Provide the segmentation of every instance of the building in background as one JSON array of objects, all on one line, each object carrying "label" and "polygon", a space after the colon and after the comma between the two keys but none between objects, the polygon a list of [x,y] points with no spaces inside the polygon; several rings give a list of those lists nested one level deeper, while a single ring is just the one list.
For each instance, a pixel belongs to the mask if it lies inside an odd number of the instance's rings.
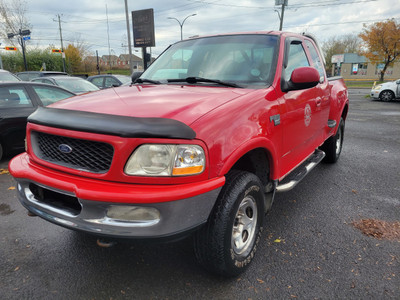
[{"label": "building in background", "polygon": [[[129,58],[129,54],[121,54],[119,57],[119,66],[124,69],[130,69],[129,62],[130,62]],[[143,70],[143,63],[142,58],[139,57],[133,54],[132,55],[133,70]]]},{"label": "building in background", "polygon": [[[354,53],[347,53],[341,54],[333,55],[331,60],[332,66],[332,72],[331,76],[341,76],[345,79],[349,80],[354,79],[375,80],[379,80],[380,71],[383,69],[383,64],[376,64],[369,62],[367,58]],[[400,62],[395,62],[392,67],[388,67],[385,73],[385,80],[395,80],[400,78]]]}]

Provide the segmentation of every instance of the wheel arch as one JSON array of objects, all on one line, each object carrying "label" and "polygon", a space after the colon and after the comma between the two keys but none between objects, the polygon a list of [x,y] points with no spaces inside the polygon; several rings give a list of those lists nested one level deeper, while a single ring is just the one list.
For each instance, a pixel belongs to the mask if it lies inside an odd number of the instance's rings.
[{"label": "wheel arch", "polygon": [[344,120],[346,120],[348,112],[349,106],[349,105],[350,104],[346,103],[343,108],[341,116]]},{"label": "wheel arch", "polygon": [[3,140],[2,136],[0,136],[0,161],[6,154],[6,150]]},{"label": "wheel arch", "polygon": [[248,143],[241,146],[229,156],[220,172],[220,175],[226,175],[229,171],[234,169],[237,170],[247,171],[254,174],[259,177],[265,187],[271,179],[276,177],[275,174],[278,169],[278,164],[275,146],[266,139],[261,139],[256,141],[253,140]]}]

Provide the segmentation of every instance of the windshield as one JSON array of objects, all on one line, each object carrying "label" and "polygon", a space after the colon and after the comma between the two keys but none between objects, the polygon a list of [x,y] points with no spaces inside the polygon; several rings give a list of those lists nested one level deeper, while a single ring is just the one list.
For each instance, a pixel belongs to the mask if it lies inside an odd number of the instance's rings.
[{"label": "windshield", "polygon": [[18,78],[13,75],[9,73],[3,72],[5,73],[1,72],[3,73],[0,73],[0,81],[21,81]]},{"label": "windshield", "polygon": [[[146,79],[163,82],[163,81],[179,79],[184,79],[189,77],[204,78],[237,84],[241,86],[247,85],[256,86],[262,86],[269,85],[273,79],[276,62],[275,61],[278,37],[270,35],[233,35],[229,36],[222,36],[210,37],[188,40],[174,44],[168,49],[142,74],[141,79]],[[213,84],[209,82],[205,84]]]},{"label": "windshield", "polygon": [[123,75],[114,75],[117,79],[121,81],[122,84],[129,83],[132,81],[131,77]]},{"label": "windshield", "polygon": [[86,80],[78,78],[54,78],[58,85],[68,90],[78,94],[94,91],[98,91],[99,89],[98,87]]}]

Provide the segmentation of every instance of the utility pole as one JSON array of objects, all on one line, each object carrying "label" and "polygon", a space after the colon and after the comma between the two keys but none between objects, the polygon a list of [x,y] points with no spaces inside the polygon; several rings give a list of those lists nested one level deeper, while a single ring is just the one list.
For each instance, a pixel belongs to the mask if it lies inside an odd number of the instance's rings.
[{"label": "utility pole", "polygon": [[[60,36],[61,48],[61,52],[63,64],[63,72],[66,72],[65,55],[63,45],[62,31],[61,24],[61,18],[59,14],[57,15],[58,19],[59,27]],[[53,19],[53,21],[57,22],[58,21]]]},{"label": "utility pole", "polygon": [[125,4],[126,22],[127,27],[128,43],[129,56],[130,74],[134,73],[133,72],[133,68],[132,51],[131,45],[130,28],[129,20],[128,7],[127,0],[125,0]]},{"label": "utility pole", "polygon": [[277,12],[280,19],[280,24],[279,31],[282,31],[283,25],[284,14],[285,8],[288,4],[288,0],[275,0],[275,5],[281,5],[281,11],[280,15],[278,10],[274,10]]},{"label": "utility pole", "polygon": [[282,31],[283,23],[283,22],[285,7],[284,2],[281,7],[281,13],[280,24],[279,31]]}]

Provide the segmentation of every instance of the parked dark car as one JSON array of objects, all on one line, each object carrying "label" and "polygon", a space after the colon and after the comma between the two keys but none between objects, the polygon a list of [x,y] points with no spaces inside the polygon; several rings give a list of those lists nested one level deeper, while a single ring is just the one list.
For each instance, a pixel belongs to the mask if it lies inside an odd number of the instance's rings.
[{"label": "parked dark car", "polygon": [[113,87],[117,87],[124,84],[129,83],[131,82],[131,78],[130,76],[122,75],[115,75],[106,74],[102,75],[97,75],[88,77],[87,80],[91,82],[95,85],[101,89]]},{"label": "parked dark car", "polygon": [[8,81],[17,82],[22,80],[10,72],[6,70],[0,69],[0,82]]},{"label": "parked dark car", "polygon": [[100,89],[90,82],[84,79],[78,77],[64,76],[49,76],[45,77],[37,78],[31,80],[31,82],[38,82],[50,84],[58,86],[77,94],[81,94],[94,91],[98,91]]},{"label": "parked dark car", "polygon": [[55,76],[64,76],[68,75],[68,74],[64,72],[50,71],[26,71],[22,72],[19,72],[15,74],[22,80],[25,81],[29,81],[33,79],[38,77]]},{"label": "parked dark car", "polygon": [[75,94],[62,88],[45,84],[20,81],[18,82],[0,82],[0,159],[5,155],[24,150],[24,142],[26,130],[27,117],[40,106],[46,106],[60,100],[74,96]]}]

